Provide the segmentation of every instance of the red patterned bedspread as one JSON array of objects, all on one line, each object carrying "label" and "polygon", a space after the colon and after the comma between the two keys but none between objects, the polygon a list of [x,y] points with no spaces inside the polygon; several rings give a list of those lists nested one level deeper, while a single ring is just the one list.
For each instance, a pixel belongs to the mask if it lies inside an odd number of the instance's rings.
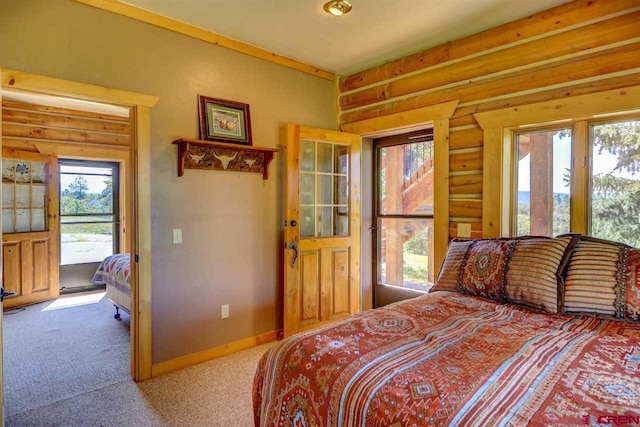
[{"label": "red patterned bedspread", "polygon": [[450,292],[437,292],[359,314],[346,321],[297,335],[281,342],[266,353],[260,361],[253,383],[255,426],[426,426],[432,425],[523,426],[640,425],[640,325],[581,316],[539,314],[513,305],[498,304],[483,299]]}]

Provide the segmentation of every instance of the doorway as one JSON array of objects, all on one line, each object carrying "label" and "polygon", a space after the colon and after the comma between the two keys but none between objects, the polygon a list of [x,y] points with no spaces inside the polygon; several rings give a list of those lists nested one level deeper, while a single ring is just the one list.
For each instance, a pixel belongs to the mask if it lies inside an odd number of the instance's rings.
[{"label": "doorway", "polygon": [[104,284],[92,283],[92,278],[100,263],[108,256],[120,252],[120,209],[119,196],[120,192],[119,173],[119,164],[115,162],[105,162],[71,159],[62,159],[58,162],[60,213],[60,294],[65,294],[106,288]]},{"label": "doorway", "polygon": [[[125,160],[130,166],[126,188],[131,190],[131,205],[128,211],[130,222],[128,239],[129,250],[136,255],[136,261],[132,266],[131,272],[132,306],[136,308],[131,312],[131,375],[136,382],[151,378],[151,269],[150,236],[150,110],[159,100],[157,96],[148,95],[31,74],[13,70],[1,69],[2,83],[2,90],[21,91],[42,95],[54,95],[74,100],[92,101],[125,108],[129,111],[130,123],[131,149]],[[60,151],[60,155],[66,157],[74,157],[82,154],[83,150],[71,144]]]}]

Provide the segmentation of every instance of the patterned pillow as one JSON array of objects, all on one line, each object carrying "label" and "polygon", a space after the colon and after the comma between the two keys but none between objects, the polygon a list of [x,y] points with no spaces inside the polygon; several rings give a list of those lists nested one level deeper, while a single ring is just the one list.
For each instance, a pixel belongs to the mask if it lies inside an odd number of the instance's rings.
[{"label": "patterned pillow", "polygon": [[511,255],[517,242],[511,239],[494,239],[490,240],[475,240],[468,248],[463,259],[459,272],[457,288],[460,292],[488,298],[503,302],[506,301],[506,275]]},{"label": "patterned pillow", "polygon": [[624,307],[625,317],[636,321],[640,321],[640,249],[629,249],[626,258],[624,303]]},{"label": "patterned pillow", "polygon": [[[628,251],[628,247],[620,243],[598,239],[581,235],[570,258],[565,276],[564,305],[565,312],[574,313],[604,314],[619,317],[624,317],[623,292]],[[629,269],[627,276],[632,273]]]},{"label": "patterned pillow", "polygon": [[578,235],[567,235],[556,238],[540,237],[530,237],[518,240],[510,261],[506,277],[506,289],[508,300],[512,302],[554,313],[562,312],[562,291],[561,276]]},{"label": "patterned pillow", "polygon": [[435,286],[431,288],[430,292],[443,290],[448,291],[456,291],[460,267],[468,248],[473,242],[473,240],[452,239],[449,245],[446,256],[441,269],[435,283]]}]

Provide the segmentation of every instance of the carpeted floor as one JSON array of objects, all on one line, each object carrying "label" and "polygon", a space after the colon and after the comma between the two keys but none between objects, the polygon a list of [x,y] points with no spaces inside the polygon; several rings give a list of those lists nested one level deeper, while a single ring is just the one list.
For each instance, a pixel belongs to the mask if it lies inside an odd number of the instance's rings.
[{"label": "carpeted floor", "polygon": [[[249,426],[253,424],[251,400],[251,390],[254,372],[260,357],[273,343],[260,346],[138,384],[129,379],[129,355],[128,317],[123,314],[123,322],[113,320],[112,308],[103,297],[98,302],[74,307],[44,310],[49,303],[35,305],[14,314],[4,313],[5,407],[6,426],[19,426],[90,425],[95,426]],[[38,333],[24,334],[34,329],[39,329]]]}]

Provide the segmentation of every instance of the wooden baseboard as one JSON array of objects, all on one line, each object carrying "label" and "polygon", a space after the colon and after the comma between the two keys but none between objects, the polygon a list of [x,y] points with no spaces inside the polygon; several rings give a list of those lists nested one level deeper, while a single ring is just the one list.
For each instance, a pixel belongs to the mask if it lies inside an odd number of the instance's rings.
[{"label": "wooden baseboard", "polygon": [[192,366],[250,348],[273,341],[282,337],[282,330],[276,330],[256,336],[250,337],[195,353],[180,357],[156,364],[152,364],[152,377],[156,377],[165,374]]}]

